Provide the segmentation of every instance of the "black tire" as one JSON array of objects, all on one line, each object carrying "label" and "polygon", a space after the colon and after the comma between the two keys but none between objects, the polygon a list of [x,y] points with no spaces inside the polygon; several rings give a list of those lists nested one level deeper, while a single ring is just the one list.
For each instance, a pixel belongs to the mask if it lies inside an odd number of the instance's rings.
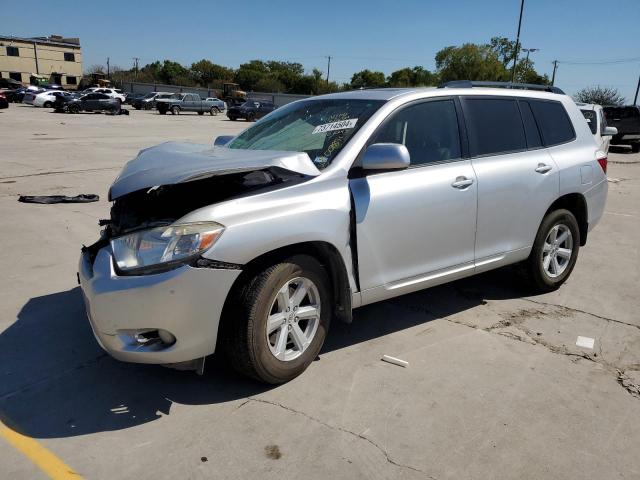
[{"label": "black tire", "polygon": [[233,116],[229,116],[228,118],[230,119],[228,120],[235,121],[237,120],[237,118]]},{"label": "black tire", "polygon": [[198,112],[197,111],[198,115],[204,115],[204,112]]},{"label": "black tire", "polygon": [[51,108],[52,106],[52,102],[48,101],[43,104],[44,109],[45,108]]},{"label": "black tire", "polygon": [[[542,292],[549,292],[558,289],[569,277],[576,263],[580,246],[580,231],[576,217],[569,211],[564,209],[560,209],[551,212],[546,215],[541,224],[538,231],[529,257],[525,262],[525,271],[530,282],[536,289]],[[563,225],[567,227],[571,233],[572,242],[571,255],[562,273],[553,278],[546,270],[544,266],[544,252],[545,242],[552,229],[558,225]]]},{"label": "black tire", "polygon": [[75,114],[80,112],[80,107],[77,105],[70,105],[68,108],[68,112],[71,113]]},{"label": "black tire", "polygon": [[[134,108],[137,110],[141,110],[141,107],[136,105],[134,105]],[[146,107],[145,108],[146,110]]]},{"label": "black tire", "polygon": [[632,144],[631,145],[631,151],[634,153],[639,153],[640,151],[640,143],[634,143]]},{"label": "black tire", "polygon": [[210,115],[213,116],[217,116],[220,112],[219,108],[214,106],[215,107],[211,107],[210,111]]},{"label": "black tire", "polygon": [[247,122],[251,122],[255,121],[255,114],[251,113],[247,113],[246,120]]},{"label": "black tire", "polygon": [[176,106],[173,106],[171,109],[172,116],[173,115],[179,115],[180,113],[180,107]]},{"label": "black tire", "polygon": [[[301,374],[317,356],[324,342],[330,325],[332,301],[328,277],[324,269],[315,258],[305,255],[295,255],[248,277],[244,283],[234,292],[223,322],[224,349],[231,364],[238,372],[266,383],[277,384],[286,382]],[[288,361],[281,361],[271,352],[266,331],[266,322],[279,289],[289,281],[297,277],[303,277],[312,281],[317,288],[320,298],[320,316],[316,332],[308,346],[298,357]]]},{"label": "black tire", "polygon": [[167,111],[166,109],[158,109],[159,114],[164,115],[166,115]]}]

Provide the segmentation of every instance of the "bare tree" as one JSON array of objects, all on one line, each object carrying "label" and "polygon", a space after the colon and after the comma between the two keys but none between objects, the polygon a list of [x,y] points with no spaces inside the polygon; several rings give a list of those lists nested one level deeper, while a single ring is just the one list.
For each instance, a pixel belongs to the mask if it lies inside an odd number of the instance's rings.
[{"label": "bare tree", "polygon": [[604,105],[613,105],[617,106],[624,105],[626,101],[624,97],[619,92],[617,89],[609,87],[603,87],[599,85],[585,88],[577,92],[574,96],[574,100],[585,103]]}]

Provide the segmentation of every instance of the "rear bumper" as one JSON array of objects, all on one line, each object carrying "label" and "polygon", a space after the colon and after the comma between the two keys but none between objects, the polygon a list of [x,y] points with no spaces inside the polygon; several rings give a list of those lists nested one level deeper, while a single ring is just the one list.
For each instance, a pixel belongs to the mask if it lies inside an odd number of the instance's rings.
[{"label": "rear bumper", "polygon": [[584,193],[586,199],[588,214],[588,231],[591,231],[600,220],[601,219],[605,209],[606,201],[608,190],[608,183],[605,176],[605,179],[592,187]]},{"label": "rear bumper", "polygon": [[[215,351],[219,322],[225,299],[241,270],[226,270],[185,266],[163,273],[139,276],[117,276],[114,270],[111,249],[107,246],[98,252],[94,264],[90,264],[87,253],[81,255],[79,267],[79,278],[89,320],[96,339],[103,349],[118,360],[140,363],[165,364],[184,362],[207,356]],[[175,336],[175,344],[159,342],[149,345],[141,345],[136,341],[135,334],[150,330],[161,330]]]}]

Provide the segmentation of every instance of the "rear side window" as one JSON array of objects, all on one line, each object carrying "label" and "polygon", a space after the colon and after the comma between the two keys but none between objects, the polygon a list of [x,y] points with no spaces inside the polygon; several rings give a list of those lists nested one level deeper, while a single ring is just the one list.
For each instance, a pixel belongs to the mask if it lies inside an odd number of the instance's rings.
[{"label": "rear side window", "polygon": [[563,106],[560,102],[553,101],[533,100],[529,100],[534,115],[541,132],[545,146],[552,146],[571,141],[576,137],[570,120]]},{"label": "rear side window", "polygon": [[585,118],[588,124],[590,129],[593,134],[596,134],[597,130],[597,121],[596,112],[592,110],[581,110],[581,112]]},{"label": "rear side window", "polygon": [[372,143],[393,143],[404,144],[409,152],[411,165],[420,165],[457,159],[461,157],[460,143],[457,118],[455,107],[453,100],[440,100],[419,103],[402,109],[390,117],[376,134]]},{"label": "rear side window", "polygon": [[462,98],[463,105],[468,132],[470,152],[471,156],[491,155],[526,150],[527,146],[523,124],[516,99],[498,98]]},{"label": "rear side window", "polygon": [[519,104],[527,142],[527,145],[530,149],[542,147],[542,141],[541,136],[530,106],[526,101],[520,101]]}]

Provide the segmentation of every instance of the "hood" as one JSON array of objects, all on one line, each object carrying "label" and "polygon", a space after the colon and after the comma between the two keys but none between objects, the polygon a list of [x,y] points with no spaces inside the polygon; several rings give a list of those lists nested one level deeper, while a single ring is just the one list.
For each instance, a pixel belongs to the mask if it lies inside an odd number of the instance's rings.
[{"label": "hood", "polygon": [[311,176],[318,176],[320,172],[306,153],[279,151],[229,149],[222,147],[212,148],[206,145],[187,143],[168,142],[140,151],[136,158],[127,163],[109,190],[109,200],[113,200],[135,191],[153,187],[193,181],[213,176],[252,171],[273,167]]}]

